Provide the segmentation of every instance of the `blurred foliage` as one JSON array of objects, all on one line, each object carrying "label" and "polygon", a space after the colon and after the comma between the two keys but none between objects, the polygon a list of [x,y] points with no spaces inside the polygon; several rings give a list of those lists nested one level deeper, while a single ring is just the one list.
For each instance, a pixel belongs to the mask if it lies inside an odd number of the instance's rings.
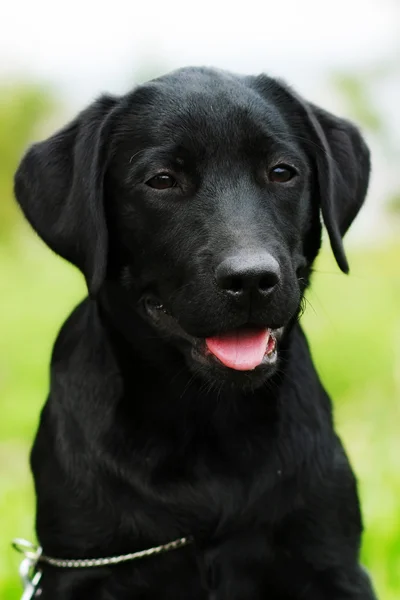
[{"label": "blurred foliage", "polygon": [[48,119],[55,107],[55,102],[49,90],[38,85],[20,83],[0,84],[0,241],[12,234],[18,221],[19,211],[16,204],[13,200],[13,180],[12,176],[24,150],[29,142],[31,142],[46,118]]},{"label": "blurred foliage", "polygon": [[400,159],[400,141],[397,129],[393,128],[390,120],[379,105],[378,91],[390,82],[392,85],[391,89],[398,94],[400,89],[400,62],[397,57],[393,60],[389,60],[361,69],[356,72],[333,72],[330,77],[330,82],[344,105],[346,115],[353,119],[376,140],[387,161],[388,170],[391,170],[390,177],[395,173],[393,187],[386,204],[389,214],[400,214],[400,171],[397,166]]},{"label": "blurred foliage", "polygon": [[334,71],[330,76],[331,83],[344,102],[347,115],[359,122],[362,126],[378,136],[384,147],[388,142],[391,134],[390,125],[386,121],[385,116],[378,104],[376,91],[388,81],[395,81],[398,86],[400,75],[400,63],[397,56],[395,60],[387,60],[355,71]]},{"label": "blurred foliage", "polygon": [[353,73],[337,73],[332,76],[333,83],[337,90],[342,96],[346,103],[348,109],[348,113],[353,113],[358,122],[362,123],[367,128],[376,133],[381,133],[384,129],[384,122],[379,111],[374,102],[371,92],[366,83],[364,75],[356,75]]},{"label": "blurred foliage", "polygon": [[396,215],[400,215],[400,190],[399,188],[399,192],[394,194],[389,198],[388,203],[388,208],[389,212],[394,214]]},{"label": "blurred foliage", "polygon": [[[304,323],[311,340],[312,351],[322,379],[335,401],[337,427],[344,441],[359,479],[366,526],[362,552],[364,561],[374,577],[380,600],[397,600],[400,596],[400,516],[398,505],[400,494],[400,475],[398,467],[400,440],[398,433],[400,381],[400,245],[387,243],[384,247],[354,252],[351,257],[352,275],[348,278],[340,274],[329,253],[323,254],[317,265],[314,284],[309,294]],[[4,600],[17,600],[22,595],[17,574],[19,557],[10,550],[9,542],[14,535],[33,539],[34,497],[28,463],[29,451],[48,386],[48,366],[52,347],[57,331],[68,313],[85,293],[82,277],[69,265],[54,255],[25,227],[12,199],[12,176],[25,145],[36,136],[37,128],[55,108],[55,101],[44,88],[22,86],[1,88],[0,127],[0,294],[2,301],[0,316],[0,393],[1,401],[0,442],[0,597]],[[372,103],[365,113],[373,126],[380,128]],[[362,95],[356,84],[347,87],[358,103]],[[9,232],[17,230],[26,234],[16,236],[12,243]]]}]

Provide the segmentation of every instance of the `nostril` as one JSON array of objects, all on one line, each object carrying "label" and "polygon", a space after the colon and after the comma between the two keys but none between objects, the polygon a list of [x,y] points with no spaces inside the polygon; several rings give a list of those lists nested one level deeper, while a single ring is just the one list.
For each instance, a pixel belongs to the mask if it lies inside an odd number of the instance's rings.
[{"label": "nostril", "polygon": [[258,286],[260,291],[263,292],[268,292],[277,285],[279,280],[278,276],[274,273],[267,273],[269,274],[264,274],[261,278]]},{"label": "nostril", "polygon": [[226,288],[228,290],[235,293],[239,293],[239,292],[243,291],[243,282],[241,278],[239,277],[231,277]]},{"label": "nostril", "polygon": [[243,292],[244,287],[244,283],[241,277],[233,275],[234,276],[226,276],[217,278],[218,285],[222,290],[237,294]]}]

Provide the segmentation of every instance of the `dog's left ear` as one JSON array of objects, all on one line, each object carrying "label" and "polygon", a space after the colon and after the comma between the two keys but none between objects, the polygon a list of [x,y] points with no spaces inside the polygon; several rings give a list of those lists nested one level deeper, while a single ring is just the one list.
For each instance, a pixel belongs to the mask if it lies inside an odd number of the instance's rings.
[{"label": "dog's left ear", "polygon": [[365,199],[368,187],[370,171],[370,155],[369,150],[358,129],[351,123],[335,116],[312,104],[306,106],[302,103],[305,108],[308,120],[314,135],[314,143],[318,144],[314,150],[318,171],[318,184],[321,210],[324,222],[329,235],[331,245],[336,261],[343,272],[348,273],[349,268],[344,249],[342,239],[348,229],[358,213]]},{"label": "dog's left ear", "polygon": [[352,123],[337,117],[306,101],[282,81],[261,75],[251,80],[251,85],[265,98],[272,101],[285,117],[295,137],[303,146],[315,165],[316,173],[316,190],[322,215],[336,261],[343,272],[348,273],[349,268],[344,249],[342,239],[364,202],[368,188],[370,168],[370,157],[368,148],[359,131]]}]

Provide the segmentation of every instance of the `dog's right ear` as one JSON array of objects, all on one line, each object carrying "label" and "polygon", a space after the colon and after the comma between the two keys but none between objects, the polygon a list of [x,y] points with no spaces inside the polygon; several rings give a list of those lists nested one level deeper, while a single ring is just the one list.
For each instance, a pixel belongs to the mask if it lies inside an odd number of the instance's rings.
[{"label": "dog's right ear", "polygon": [[118,103],[116,99],[108,96],[101,98],[84,111],[68,126],[47,140],[33,145],[23,158],[15,175],[15,195],[31,225],[52,250],[77,266],[85,276],[90,294],[96,294],[105,278],[107,266],[108,246],[108,237],[104,209],[103,182],[108,160],[108,147],[107,142]]}]

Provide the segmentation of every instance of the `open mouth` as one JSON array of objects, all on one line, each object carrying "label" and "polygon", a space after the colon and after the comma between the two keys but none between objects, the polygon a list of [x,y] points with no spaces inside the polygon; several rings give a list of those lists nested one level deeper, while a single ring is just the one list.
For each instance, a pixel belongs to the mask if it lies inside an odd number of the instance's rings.
[{"label": "open mouth", "polygon": [[176,318],[172,316],[163,304],[155,296],[145,296],[144,304],[147,315],[156,326],[167,334],[184,340],[190,343],[192,358],[197,362],[222,367],[234,371],[251,372],[257,369],[271,367],[277,362],[278,352],[278,344],[283,328],[273,329],[267,327],[246,325],[213,336],[202,338],[191,336],[180,327]]},{"label": "open mouth", "polygon": [[276,360],[277,356],[277,340],[272,329],[260,327],[241,327],[231,331],[205,339],[206,355],[211,355],[226,367],[238,371],[252,371],[261,365],[273,364]]}]

